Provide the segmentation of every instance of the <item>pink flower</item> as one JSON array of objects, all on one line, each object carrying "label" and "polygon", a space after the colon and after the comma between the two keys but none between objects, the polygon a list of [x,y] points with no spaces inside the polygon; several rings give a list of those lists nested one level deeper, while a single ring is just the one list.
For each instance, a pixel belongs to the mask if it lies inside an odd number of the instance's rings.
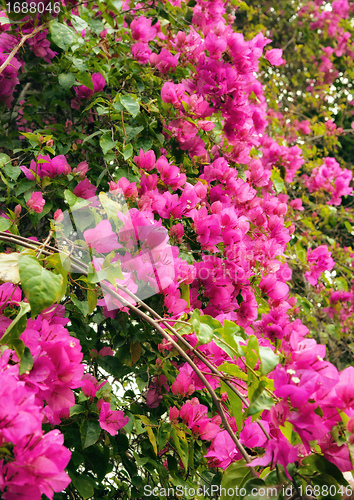
[{"label": "pink flower", "polygon": [[340,401],[340,403],[338,403],[338,407],[343,408],[354,408],[354,367],[350,366],[340,373],[339,383],[335,386],[334,390]]},{"label": "pink flower", "polygon": [[80,162],[73,170],[74,175],[75,174],[79,174],[80,178],[81,179],[83,180],[84,179],[86,174],[88,171],[89,170],[87,161],[82,161],[84,162]]},{"label": "pink flower", "polygon": [[231,463],[241,458],[240,452],[238,451],[234,442],[227,431],[223,430],[216,435],[209,450],[205,456],[209,458],[210,466],[220,467],[225,470]]},{"label": "pink flower", "polygon": [[321,449],[324,455],[327,459],[338,467],[340,471],[344,472],[352,470],[352,466],[349,453],[348,447],[344,445],[340,446],[337,445],[330,436],[326,436],[320,443]]},{"label": "pink flower", "polygon": [[263,276],[259,285],[259,288],[273,300],[283,300],[288,296],[289,288],[287,284],[277,280],[277,277],[274,275],[266,275],[268,276]]},{"label": "pink flower", "polygon": [[347,430],[352,433],[354,433],[354,416],[352,416],[347,423]]},{"label": "pink flower", "polygon": [[45,204],[45,200],[44,200],[41,192],[33,192],[30,199],[27,202],[27,207],[37,213],[41,213]]},{"label": "pink flower", "polygon": [[76,98],[71,100],[71,107],[74,109],[80,109],[80,105],[81,105],[80,101],[85,99],[87,100],[91,98],[95,93],[102,91],[106,84],[105,78],[99,73],[92,74],[93,90],[83,85],[73,88],[76,94]]},{"label": "pink flower", "polygon": [[61,209],[57,209],[54,214],[53,219],[54,217],[55,222],[59,223],[63,221],[64,217],[63,213]]},{"label": "pink flower", "polygon": [[221,37],[220,38],[215,34],[211,32],[209,32],[205,39],[205,47],[207,51],[208,49],[209,55],[212,58],[218,59],[221,58],[222,54],[225,50],[227,46],[227,42],[225,38]]},{"label": "pink flower", "polygon": [[133,44],[131,48],[131,51],[134,58],[135,59],[141,64],[146,64],[149,62],[152,52],[148,44],[149,43],[140,42],[136,42],[138,43]]},{"label": "pink flower", "polygon": [[181,223],[177,223],[177,224],[171,227],[170,232],[170,236],[176,238],[176,239],[179,244],[182,243],[183,236],[184,234],[184,228],[182,224]]},{"label": "pink flower", "polygon": [[177,376],[177,377],[174,383],[172,384],[171,389],[173,394],[178,395],[176,394],[183,396],[183,397],[191,395],[195,390],[195,388],[191,378],[190,375],[185,372],[180,372]]},{"label": "pink flower", "polygon": [[21,448],[15,449],[15,461],[7,464],[6,477],[11,477],[10,483],[5,498],[11,499],[19,497],[15,494],[11,496],[11,492],[21,492],[30,485],[35,485],[38,489],[38,493],[43,493],[49,498],[53,498],[53,492],[59,492],[66,488],[71,480],[64,470],[70,460],[71,452],[63,446],[64,439],[62,434],[57,430],[53,430],[42,436],[28,436],[23,442]]},{"label": "pink flower", "polygon": [[63,175],[67,175],[71,172],[71,168],[66,159],[64,155],[60,155],[52,158],[52,159],[47,155],[38,155],[36,161],[31,159],[30,168],[29,170],[25,165],[20,167],[22,171],[29,180],[35,180],[34,174],[38,175],[41,178],[46,177],[53,178],[57,176]]},{"label": "pink flower", "polygon": [[95,228],[87,230],[83,233],[84,238],[86,242],[90,247],[94,249],[99,253],[108,253],[123,246],[118,243],[118,238],[117,234],[113,232],[111,224],[108,220],[102,220]]},{"label": "pink flower", "polygon": [[109,192],[113,194],[117,194],[122,193],[126,198],[130,198],[135,199],[138,197],[138,191],[136,186],[136,182],[131,182],[127,179],[125,177],[121,177],[118,181],[119,182],[110,181],[109,184]]},{"label": "pink flower", "polygon": [[169,418],[171,422],[176,421],[178,419],[179,415],[179,410],[174,406],[169,408]]},{"label": "pink flower", "polygon": [[334,260],[331,257],[331,252],[328,251],[328,247],[325,245],[321,245],[313,250],[309,249],[307,253],[307,262],[309,265],[310,270],[305,273],[305,277],[311,285],[316,286],[318,279],[324,271],[328,270],[332,270],[335,264]]},{"label": "pink flower", "polygon": [[181,105],[181,98],[184,94],[185,90],[184,86],[181,84],[176,84],[172,82],[165,82],[161,89],[161,97],[164,102],[173,104],[178,109]]},{"label": "pink flower", "polygon": [[90,374],[87,373],[83,376],[81,384],[81,388],[86,397],[93,398],[94,398],[98,390],[102,387],[108,382],[106,381],[105,381],[100,384],[99,383],[95,377]]},{"label": "pink flower", "polygon": [[119,429],[123,428],[127,424],[129,420],[128,416],[125,417],[123,411],[117,411],[111,410],[110,403],[108,402],[103,402],[103,400],[100,400],[101,403],[100,408],[99,422],[102,429],[107,431],[112,436],[117,434]]},{"label": "pink flower", "polygon": [[83,377],[81,385],[81,388],[86,397],[93,398],[95,397],[97,390],[99,385],[97,380],[93,375],[86,373]]},{"label": "pink flower", "polygon": [[291,478],[287,470],[287,465],[296,461],[298,454],[297,448],[296,448],[289,443],[290,442],[281,436],[278,441],[274,439],[267,441],[265,445],[266,451],[265,455],[262,457],[252,461],[252,466],[259,465],[264,466],[270,464],[272,468],[278,463],[284,467],[284,472],[290,480]]},{"label": "pink flower", "polygon": [[178,57],[172,55],[171,52],[164,48],[163,48],[159,54],[152,53],[150,57],[150,61],[151,65],[156,66],[159,71],[163,74],[167,74],[170,69],[174,69],[178,64]]},{"label": "pink flower", "polygon": [[112,348],[108,346],[105,347],[104,347],[98,352],[98,356],[113,356],[114,354]]},{"label": "pink flower", "polygon": [[[250,416],[246,421],[243,429],[240,433],[240,440],[242,444],[249,448],[258,447],[262,447],[267,440],[266,436],[260,428],[258,424],[253,421],[253,424]],[[265,421],[261,421],[266,431],[269,433],[269,424]]]},{"label": "pink flower", "polygon": [[91,184],[89,180],[86,178],[78,183],[73,192],[77,197],[80,197],[84,199],[89,199],[94,197],[97,189],[97,187]]},{"label": "pink flower", "polygon": [[153,20],[148,19],[142,16],[137,19],[133,20],[130,25],[131,30],[133,39],[142,42],[148,42],[154,39],[157,33],[156,28],[151,26]]},{"label": "pink flower", "polygon": [[290,206],[295,210],[303,211],[304,209],[304,207],[302,205],[302,199],[298,198],[296,198],[290,202]]},{"label": "pink flower", "polygon": [[140,151],[139,156],[134,156],[133,160],[138,166],[140,168],[144,170],[148,171],[152,170],[155,166],[156,161],[156,157],[154,151],[150,150],[146,152],[144,152],[142,148]]},{"label": "pink flower", "polygon": [[271,64],[275,66],[280,66],[286,63],[286,60],[282,58],[282,49],[274,49],[270,50],[265,53],[265,57],[270,63]]}]

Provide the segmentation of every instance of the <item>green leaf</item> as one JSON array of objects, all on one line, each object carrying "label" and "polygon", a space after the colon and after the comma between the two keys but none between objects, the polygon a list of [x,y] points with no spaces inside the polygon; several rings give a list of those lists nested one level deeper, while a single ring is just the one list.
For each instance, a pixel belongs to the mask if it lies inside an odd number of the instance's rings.
[{"label": "green leaf", "polygon": [[[102,448],[96,444],[84,450],[84,460],[88,461],[93,470],[97,475],[98,481],[102,481],[107,473],[107,469],[109,464],[109,447],[104,447],[102,451]],[[119,442],[118,449],[122,449],[121,443]],[[126,436],[118,435],[117,437],[117,441],[120,436],[126,438]],[[129,441],[128,444],[129,447]]]},{"label": "green leaf", "polygon": [[262,347],[261,345],[259,348],[259,352],[261,363],[261,375],[265,375],[269,373],[278,365],[279,361],[279,356],[274,353],[271,348],[267,347]]},{"label": "green leaf", "polygon": [[75,82],[76,79],[74,74],[72,73],[61,73],[59,76],[58,80],[60,85],[66,90],[68,90],[72,87]]},{"label": "green leaf", "polygon": [[[67,287],[68,280],[67,278],[68,272],[63,266],[62,256],[59,255],[61,254],[53,254],[49,256],[48,256],[46,260],[48,268],[49,267],[51,267],[55,269],[62,277],[63,278],[62,283],[62,287],[60,295],[60,300],[65,295]],[[69,260],[69,259],[64,260],[65,265],[70,265]]]},{"label": "green leaf", "polygon": [[6,330],[3,336],[1,337],[0,342],[1,345],[8,343],[12,339],[20,337],[21,333],[25,330],[27,321],[26,315],[30,310],[30,304],[21,301],[20,305],[20,309],[15,319],[11,323]]},{"label": "green leaf", "polygon": [[10,339],[7,343],[9,347],[14,349],[18,357],[21,359],[24,353],[25,349],[25,345],[22,339],[16,338],[12,339]]},{"label": "green leaf", "polygon": [[[221,493],[220,500],[239,500],[239,496],[236,496],[236,487],[238,487],[238,490],[243,486],[248,479],[252,477],[251,472],[248,467],[246,467],[246,460],[240,460],[233,463],[224,471],[221,483]],[[232,490],[235,491],[235,495],[231,496],[228,494],[228,490]]]},{"label": "green leaf", "polygon": [[285,421],[284,424],[285,425],[279,425],[279,429],[285,438],[291,443],[292,441],[292,436],[293,426],[289,421]]},{"label": "green leaf", "polygon": [[221,371],[228,374],[240,379],[247,380],[247,374],[240,369],[237,365],[232,363],[224,362],[223,364],[218,367],[218,371]]},{"label": "green leaf", "polygon": [[25,373],[30,371],[33,367],[33,358],[31,353],[28,347],[26,346],[23,353],[19,366],[19,375],[21,375]]},{"label": "green leaf", "polygon": [[75,297],[74,295],[70,295],[70,297],[72,301],[80,312],[84,315],[82,316],[87,316],[89,308],[88,307],[88,303],[85,301],[80,300]]},{"label": "green leaf", "polygon": [[138,102],[132,97],[128,95],[123,95],[121,96],[120,97],[120,101],[121,103],[128,112],[134,117],[140,112],[140,106]]},{"label": "green leaf", "polygon": [[336,278],[335,280],[338,290],[343,290],[347,292],[348,292],[348,284],[346,279],[342,277],[338,277],[340,278]]},{"label": "green leaf", "polygon": [[313,454],[303,459],[302,464],[306,467],[312,467],[316,471],[322,472],[331,476],[340,484],[344,486],[348,484],[342,473],[337,466],[330,462],[324,457],[316,454]]},{"label": "green leaf", "polygon": [[125,375],[129,369],[129,368],[123,365],[116,357],[112,356],[102,356],[104,357],[99,357],[97,362],[103,369],[114,377],[118,379],[119,379]]},{"label": "green leaf", "polygon": [[94,494],[94,489],[96,485],[95,481],[89,476],[84,474],[80,474],[79,476],[74,475],[70,470],[69,473],[73,485],[79,493],[81,497],[85,500],[93,496]]},{"label": "green leaf", "polygon": [[156,455],[158,454],[157,447],[156,438],[153,432],[149,418],[144,415],[139,415],[139,417],[145,426],[145,428],[148,434],[149,440],[153,448]]},{"label": "green leaf", "polygon": [[0,153],[0,167],[2,167],[7,163],[11,161],[10,157],[7,155],[3,153]]},{"label": "green leaf", "polygon": [[220,322],[216,320],[212,317],[207,315],[202,315],[204,316],[200,316],[199,323],[198,333],[195,332],[197,336],[199,344],[207,344],[213,339],[214,335],[221,336],[218,334],[218,330],[223,327]]},{"label": "green leaf", "polygon": [[238,342],[243,340],[240,335],[242,332],[244,330],[233,322],[225,319],[223,330],[221,331],[223,340],[231,347],[236,350],[241,356],[243,352],[241,348],[241,350]]},{"label": "green leaf", "polygon": [[171,426],[170,424],[166,422],[162,422],[162,423],[159,428],[157,436],[159,451],[161,451],[166,445],[169,440],[171,431]]},{"label": "green leaf", "polygon": [[184,431],[180,430],[178,430],[174,427],[172,427],[171,430],[171,437],[173,438],[174,444],[179,455],[181,459],[185,469],[186,470],[188,469],[189,449],[188,443]]},{"label": "green leaf", "polygon": [[[99,195],[99,199],[107,215],[109,220],[116,218],[117,220],[117,211],[121,212],[122,210],[122,206],[111,198],[105,193],[101,192]],[[110,258],[114,257],[113,253]]]},{"label": "green leaf", "polygon": [[99,142],[102,150],[105,156],[108,152],[108,151],[112,149],[116,146],[117,142],[112,140],[111,135],[109,132],[102,135]]},{"label": "green leaf", "polygon": [[64,197],[66,201],[69,205],[71,207],[75,205],[76,202],[77,204],[78,197],[75,195],[70,191],[66,189],[64,192]]},{"label": "green leaf", "polygon": [[179,287],[181,291],[181,298],[187,302],[187,307],[189,308],[191,307],[190,300],[190,289],[189,284],[181,283],[179,286]]},{"label": "green leaf", "polygon": [[140,126],[136,127],[127,126],[125,127],[126,137],[126,143],[130,142],[131,140],[143,130],[144,130],[144,126]]},{"label": "green leaf", "polygon": [[85,72],[86,73],[80,73],[76,74],[76,79],[83,85],[87,87],[92,90],[94,90],[94,86],[93,84],[92,77],[89,73]]},{"label": "green leaf", "polygon": [[70,416],[72,416],[83,413],[85,410],[84,406],[83,406],[79,404],[76,404],[70,408]]},{"label": "green leaf", "polygon": [[146,152],[152,148],[153,141],[151,137],[147,136],[145,137],[140,137],[137,139],[136,146],[136,150],[139,152],[141,148],[142,148],[144,152]]},{"label": "green leaf", "polygon": [[[267,492],[266,484],[264,480],[259,478],[251,478],[242,486],[246,491],[246,496],[242,497],[246,500],[270,500],[275,498],[273,494],[269,496],[272,490],[277,496],[277,489],[275,486],[273,491],[270,486]],[[262,495],[260,494],[262,491]],[[264,494],[265,491],[265,496]]]},{"label": "green leaf", "polygon": [[247,411],[248,416],[249,415],[254,415],[266,409],[268,409],[268,410],[274,406],[275,402],[270,396],[263,391],[259,397],[251,404]]},{"label": "green leaf", "polygon": [[3,218],[5,217],[0,217],[0,231],[4,231],[8,230],[11,226],[12,225],[12,221],[8,219]]},{"label": "green leaf", "polygon": [[212,339],[214,334],[214,331],[209,325],[201,323],[200,322],[199,333],[195,335],[197,335],[199,345],[200,344],[205,344],[209,343]]},{"label": "green leaf", "polygon": [[97,305],[97,296],[95,292],[91,290],[87,290],[87,296],[88,310],[88,314],[92,314],[92,313],[95,309]]},{"label": "green leaf", "polygon": [[71,45],[78,40],[78,35],[74,31],[74,30],[65,24],[59,23],[53,19],[50,23],[50,28],[51,36],[53,41],[57,46],[65,51],[67,51]]},{"label": "green leaf", "polygon": [[92,445],[97,442],[101,433],[101,428],[98,421],[94,420],[84,420],[80,427],[80,431],[82,444],[82,448],[84,449]]},{"label": "green leaf", "polygon": [[123,156],[125,160],[126,160],[132,156],[133,152],[133,148],[131,144],[127,144],[123,152]]},{"label": "green leaf", "polygon": [[225,392],[227,393],[230,404],[232,416],[236,417],[235,418],[236,423],[238,431],[242,431],[243,421],[242,402],[240,398],[236,395],[232,389],[223,382],[221,382],[221,392]]},{"label": "green leaf", "polygon": [[17,180],[17,179],[21,173],[21,171],[20,167],[16,166],[6,165],[3,169],[5,173],[9,178],[13,180]]},{"label": "green leaf", "polygon": [[57,302],[60,296],[63,282],[63,278],[43,268],[34,256],[20,254],[18,262],[21,283],[22,289],[30,304],[32,317],[36,316],[45,309]]},{"label": "green leaf", "polygon": [[88,26],[87,22],[85,21],[81,18],[71,13],[70,18],[70,20],[75,29],[80,32],[87,28]]},{"label": "green leaf", "polygon": [[[82,143],[83,144],[88,141],[91,141],[91,139],[98,135],[102,133],[101,130],[97,130],[99,131],[96,131],[90,135],[86,137],[85,138]],[[91,144],[94,144],[92,141]],[[85,109],[85,110],[86,111],[88,108]],[[98,98],[101,99],[102,101],[102,98]]]},{"label": "green leaf", "polygon": [[283,191],[284,187],[284,182],[281,176],[280,170],[277,168],[273,168],[271,175],[271,179],[273,182],[276,192],[279,193]]}]

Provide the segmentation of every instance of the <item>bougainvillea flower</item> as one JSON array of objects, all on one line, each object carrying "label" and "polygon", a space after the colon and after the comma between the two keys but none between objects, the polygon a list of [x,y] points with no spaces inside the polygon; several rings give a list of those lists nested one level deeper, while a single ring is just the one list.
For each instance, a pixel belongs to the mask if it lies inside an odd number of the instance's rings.
[{"label": "bougainvillea flower", "polygon": [[32,192],[31,198],[27,201],[27,207],[37,213],[41,213],[45,204],[45,201],[41,192]]},{"label": "bougainvillea flower", "polygon": [[103,402],[103,400],[99,400],[101,401],[100,409],[99,422],[102,429],[107,431],[111,435],[116,435],[118,432],[118,430],[125,426],[129,420],[129,416],[124,416],[124,412],[122,411],[111,410],[110,402]]},{"label": "bougainvillea flower", "polygon": [[122,244],[118,243],[118,238],[117,234],[113,232],[111,224],[108,220],[102,220],[95,228],[87,230],[83,233],[84,238],[87,244],[98,252],[101,253],[108,253],[115,249],[122,248]]}]

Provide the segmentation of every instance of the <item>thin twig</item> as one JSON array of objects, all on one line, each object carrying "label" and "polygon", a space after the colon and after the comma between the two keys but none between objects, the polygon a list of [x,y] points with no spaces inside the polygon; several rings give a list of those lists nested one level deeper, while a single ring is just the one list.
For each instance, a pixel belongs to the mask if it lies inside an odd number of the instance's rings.
[{"label": "thin twig", "polygon": [[11,61],[19,50],[28,39],[32,38],[39,32],[45,29],[49,26],[49,22],[35,28],[32,32],[28,34],[23,36],[20,41],[13,49],[7,58],[4,62],[0,67],[0,75],[10,63]]},{"label": "thin twig", "polygon": [[54,233],[54,231],[52,230],[50,230],[48,235],[46,239],[43,244],[43,245],[40,249],[39,253],[38,253],[37,257],[38,259],[41,255],[43,251],[46,247],[47,243],[48,244],[52,237]]}]

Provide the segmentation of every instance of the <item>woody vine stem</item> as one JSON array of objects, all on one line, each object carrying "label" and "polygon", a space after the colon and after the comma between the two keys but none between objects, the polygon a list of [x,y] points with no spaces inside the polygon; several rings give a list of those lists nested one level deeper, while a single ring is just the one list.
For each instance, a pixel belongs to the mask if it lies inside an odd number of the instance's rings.
[{"label": "woody vine stem", "polygon": [[[125,292],[146,309],[154,318],[148,315],[130,303],[104,283],[101,283],[102,289],[113,297],[118,300],[136,314],[155,328],[158,333],[167,340],[186,361],[204,384],[209,393],[222,420],[225,429],[230,436],[247,463],[251,464],[251,459],[246,450],[240,442],[230,425],[228,421],[223,407],[219,398],[201,371],[190,357],[172,337],[172,333],[187,348],[193,351],[196,356],[215,374],[220,375],[214,365],[204,358],[202,354],[191,346],[165,319],[160,317],[156,312],[132,293],[124,286],[117,284],[117,288]],[[0,232],[0,240],[35,250],[39,249],[41,254],[49,256],[54,252],[58,252],[58,249],[47,244],[47,240],[44,244],[16,235]],[[74,257],[61,251],[59,251],[70,259],[73,271],[79,272],[86,276],[88,275],[88,270],[87,266]],[[233,392],[239,397],[246,407],[250,405],[240,392],[226,379],[224,381]],[[258,477],[256,470],[250,465],[249,468],[254,479]],[[270,437],[260,422],[258,423],[268,440]],[[160,321],[171,333],[166,332],[160,325]]]}]

